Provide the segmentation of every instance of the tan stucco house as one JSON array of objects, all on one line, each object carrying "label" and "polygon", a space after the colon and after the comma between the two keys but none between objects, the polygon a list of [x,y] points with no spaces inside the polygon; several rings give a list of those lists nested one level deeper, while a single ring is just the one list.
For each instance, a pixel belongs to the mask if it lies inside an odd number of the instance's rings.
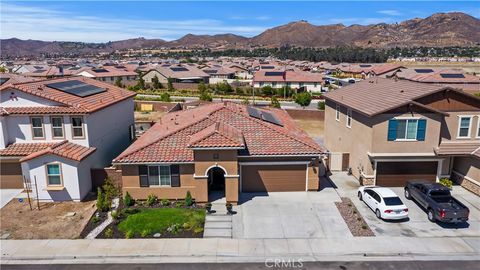
[{"label": "tan stucco house", "polygon": [[238,203],[239,193],[244,192],[300,191],[318,190],[319,186],[319,177],[324,171],[320,163],[320,157],[324,151],[300,129],[285,111],[277,109],[263,109],[227,102],[203,105],[196,108],[167,114],[113,161],[122,171],[122,186],[124,192],[128,192],[136,199],[146,199],[149,194],[153,194],[162,199],[180,199],[185,197],[186,192],[190,191],[198,203],[209,202],[209,194],[216,191],[225,195],[227,202]]},{"label": "tan stucco house", "polygon": [[403,186],[407,180],[418,179],[437,181],[443,177],[447,177],[455,179],[472,190],[479,191],[480,181],[480,99],[455,88],[406,81],[380,78],[376,77],[340,89],[325,95],[326,102],[325,117],[325,146],[329,152],[329,169],[334,170],[351,170],[352,174],[364,183],[386,186]]}]

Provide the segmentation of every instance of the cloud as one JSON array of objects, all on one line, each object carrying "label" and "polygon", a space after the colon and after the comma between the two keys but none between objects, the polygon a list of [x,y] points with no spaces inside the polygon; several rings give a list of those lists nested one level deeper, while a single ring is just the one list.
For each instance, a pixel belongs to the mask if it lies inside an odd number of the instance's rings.
[{"label": "cloud", "polygon": [[153,38],[161,38],[167,40],[176,39],[188,33],[201,34],[209,34],[232,33],[248,36],[252,36],[264,31],[266,27],[241,25],[227,25],[220,20],[208,19],[174,20],[152,20],[121,18],[110,18],[91,16],[84,16],[60,10],[32,7],[8,3],[2,3],[1,9],[0,28],[1,38],[8,38],[15,37],[23,39],[54,40],[60,40],[94,42],[104,42],[138,37]]},{"label": "cloud", "polygon": [[382,11],[378,11],[378,13],[391,16],[399,16],[403,15],[403,13],[397,10],[380,10]]},{"label": "cloud", "polygon": [[369,17],[365,18],[359,17],[349,17],[345,18],[334,18],[323,20],[315,20],[311,23],[319,25],[324,24],[335,24],[354,25],[352,24],[366,25],[382,23],[392,23],[396,21],[392,18],[388,17]]}]

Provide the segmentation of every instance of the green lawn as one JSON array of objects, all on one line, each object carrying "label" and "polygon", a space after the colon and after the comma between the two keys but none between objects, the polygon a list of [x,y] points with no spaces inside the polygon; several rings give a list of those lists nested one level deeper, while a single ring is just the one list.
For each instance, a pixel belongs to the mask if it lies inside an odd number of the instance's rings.
[{"label": "green lawn", "polygon": [[140,234],[146,231],[153,233],[159,232],[160,233],[165,232],[168,227],[177,223],[181,228],[194,230],[195,229],[202,228],[204,223],[206,212],[202,209],[169,208],[153,208],[151,209],[143,209],[138,213],[130,215],[117,226],[119,230],[125,233],[130,231],[135,234]]}]

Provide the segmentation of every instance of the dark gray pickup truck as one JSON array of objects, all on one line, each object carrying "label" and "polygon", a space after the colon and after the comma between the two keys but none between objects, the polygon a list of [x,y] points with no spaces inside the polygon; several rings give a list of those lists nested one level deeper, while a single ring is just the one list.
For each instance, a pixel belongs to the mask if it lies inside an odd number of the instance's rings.
[{"label": "dark gray pickup truck", "polygon": [[438,221],[448,223],[455,223],[467,221],[469,214],[469,209],[458,200],[451,196],[450,189],[438,183],[431,183],[420,181],[409,181],[404,189],[406,199],[413,199],[419,204],[427,210],[429,220],[433,222]]}]

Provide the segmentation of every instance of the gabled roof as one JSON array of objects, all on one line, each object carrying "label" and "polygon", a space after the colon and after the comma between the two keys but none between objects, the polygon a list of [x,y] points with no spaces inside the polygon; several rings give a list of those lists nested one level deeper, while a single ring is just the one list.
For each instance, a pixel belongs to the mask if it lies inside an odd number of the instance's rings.
[{"label": "gabled roof", "polygon": [[50,142],[46,143],[42,142],[43,143],[13,143],[9,145],[4,149],[0,149],[0,156],[5,157],[11,157],[26,156],[38,151],[43,150],[51,146],[55,145],[55,142]]},{"label": "gabled roof", "polygon": [[[197,78],[209,77],[209,75],[195,66],[187,65],[170,65],[166,66],[162,65],[157,65],[154,70],[155,70],[167,78],[182,79],[193,78]],[[153,70],[149,70],[147,73],[152,71]]]},{"label": "gabled roof", "polygon": [[241,131],[227,124],[219,122],[215,122],[215,123],[204,129],[192,135],[189,142],[188,147],[193,148],[244,148],[245,146],[243,135]]},{"label": "gabled roof", "polygon": [[69,142],[65,140],[66,141],[59,142],[49,146],[41,150],[32,153],[20,159],[20,162],[23,162],[37,158],[41,156],[50,154],[55,155],[76,161],[81,161],[95,151],[97,149],[94,147],[87,147],[77,144]]},{"label": "gabled roof", "polygon": [[253,80],[255,82],[315,82],[319,83],[322,82],[323,78],[322,74],[318,73],[314,73],[303,71],[293,71],[289,70],[285,71],[274,70],[276,71],[268,70],[260,70],[255,72]]},{"label": "gabled roof", "polygon": [[[411,103],[417,105],[416,99],[450,88],[439,85],[417,83],[404,80],[397,80],[375,77],[355,83],[328,93],[324,95],[325,99],[341,104],[368,116],[373,116]],[[432,107],[431,111],[435,111]],[[429,107],[424,105],[422,107]]]},{"label": "gabled roof", "polygon": [[[79,76],[80,77],[69,77],[31,82],[8,85],[4,87],[0,87],[0,91],[5,91],[9,89],[15,89],[26,93],[35,96],[60,103],[62,104],[62,106],[54,107],[52,106],[44,109],[28,107],[4,107],[5,110],[14,113],[27,114],[31,112],[34,113],[52,113],[57,109],[62,112],[83,113],[88,113],[96,111],[135,96],[135,93],[112,85],[110,84]],[[89,85],[95,86],[106,90],[107,91],[84,97],[77,96],[72,94],[49,87],[50,84],[60,82],[72,81],[73,80],[80,81]]]},{"label": "gabled roof", "polygon": [[[213,103],[188,110],[166,114],[143,135],[115,159],[114,163],[178,162],[194,162],[194,157],[191,145],[206,147],[226,145],[235,147],[243,144],[246,148],[245,155],[252,156],[280,156],[285,155],[300,156],[304,155],[311,156],[317,156],[325,151],[300,129],[285,111],[276,109],[269,110],[282,121],[283,127],[249,116],[245,105],[228,102],[225,103]],[[243,134],[243,142],[240,138]]]}]

